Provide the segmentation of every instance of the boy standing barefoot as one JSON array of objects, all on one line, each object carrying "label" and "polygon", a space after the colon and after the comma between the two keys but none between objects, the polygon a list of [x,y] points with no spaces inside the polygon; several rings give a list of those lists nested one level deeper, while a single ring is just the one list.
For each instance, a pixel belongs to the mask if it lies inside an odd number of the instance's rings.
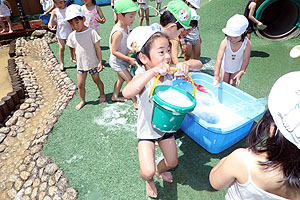
[{"label": "boy standing barefoot", "polygon": [[76,107],[77,110],[80,110],[85,104],[85,83],[88,71],[91,75],[93,80],[99,89],[100,95],[99,104],[105,101],[104,87],[103,83],[99,77],[99,72],[103,70],[102,59],[102,55],[100,46],[99,42],[101,38],[95,30],[89,28],[84,25],[85,18],[82,11],[80,6],[76,5],[71,5],[67,8],[66,15],[66,19],[70,24],[74,31],[68,36],[67,44],[70,48],[74,48],[77,60],[77,70],[78,88],[81,101]]}]

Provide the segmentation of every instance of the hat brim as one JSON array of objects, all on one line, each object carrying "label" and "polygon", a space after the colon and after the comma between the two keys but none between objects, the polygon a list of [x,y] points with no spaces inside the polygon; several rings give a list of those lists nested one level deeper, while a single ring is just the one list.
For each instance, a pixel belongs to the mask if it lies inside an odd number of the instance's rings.
[{"label": "hat brim", "polygon": [[197,4],[189,2],[191,5],[197,9],[198,9],[200,8],[201,7],[197,5]]},{"label": "hat brim", "polygon": [[77,17],[84,17],[84,15],[75,15],[77,16],[67,17],[64,19],[67,21],[71,20]]},{"label": "hat brim", "polygon": [[123,10],[119,12],[116,13],[126,13],[135,12],[139,10],[139,8],[137,7],[130,7],[130,8]]},{"label": "hat brim", "polygon": [[229,36],[233,37],[237,37],[241,35],[242,35],[242,33],[240,34],[229,32],[231,31],[226,28],[224,28],[223,27],[222,32]]}]

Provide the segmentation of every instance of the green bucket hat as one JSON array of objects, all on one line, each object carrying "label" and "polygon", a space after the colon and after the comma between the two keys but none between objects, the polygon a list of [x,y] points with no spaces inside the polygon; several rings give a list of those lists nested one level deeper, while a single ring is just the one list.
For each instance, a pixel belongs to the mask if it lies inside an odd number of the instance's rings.
[{"label": "green bucket hat", "polygon": [[114,5],[115,12],[118,13],[127,13],[132,12],[140,10],[139,9],[132,0],[117,0]]},{"label": "green bucket hat", "polygon": [[191,18],[191,12],[189,7],[181,0],[176,0],[168,3],[167,8],[166,10],[170,11],[181,25],[186,29],[193,28],[188,24],[190,24]]}]

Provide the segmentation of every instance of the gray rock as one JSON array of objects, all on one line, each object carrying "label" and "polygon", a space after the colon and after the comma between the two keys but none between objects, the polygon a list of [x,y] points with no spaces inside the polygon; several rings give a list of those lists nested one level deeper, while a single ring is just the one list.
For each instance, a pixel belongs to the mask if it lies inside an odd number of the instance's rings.
[{"label": "gray rock", "polygon": [[6,134],[9,133],[10,129],[9,127],[3,127],[1,128],[0,129],[0,133]]},{"label": "gray rock", "polygon": [[16,111],[15,110],[14,116],[19,117],[23,117],[25,112],[25,111],[21,109]]},{"label": "gray rock", "polygon": [[47,165],[46,164],[45,171],[46,173],[50,175],[53,175],[58,169],[58,167],[56,163],[51,163]]},{"label": "gray rock", "polygon": [[36,30],[30,35],[33,37],[41,38],[46,34],[47,30]]},{"label": "gray rock", "polygon": [[6,134],[0,133],[0,142],[1,144],[6,137]]},{"label": "gray rock", "polygon": [[14,116],[13,116],[4,124],[7,126],[11,126],[17,123],[18,119],[18,117]]}]

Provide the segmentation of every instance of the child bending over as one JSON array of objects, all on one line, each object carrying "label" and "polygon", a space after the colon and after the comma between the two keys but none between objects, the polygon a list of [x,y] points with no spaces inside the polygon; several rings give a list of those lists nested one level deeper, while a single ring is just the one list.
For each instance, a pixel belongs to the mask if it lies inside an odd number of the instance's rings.
[{"label": "child bending over", "polygon": [[[173,180],[172,174],[168,170],[176,167],[178,162],[177,155],[177,147],[173,133],[159,133],[154,130],[152,126],[152,119],[153,101],[151,101],[149,97],[155,78],[160,74],[161,76],[157,84],[164,84],[171,85],[174,71],[169,71],[170,69],[171,58],[169,52],[169,42],[167,37],[161,33],[161,27],[157,24],[150,26],[141,26],[134,29],[130,34],[128,38],[127,45],[131,50],[137,52],[137,60],[139,66],[136,72],[136,76],[126,85],[123,91],[124,97],[129,98],[139,95],[139,106],[137,124],[138,150],[138,154],[140,166],[140,175],[146,182],[146,193],[149,197],[156,198],[157,196],[157,190],[153,178],[154,175],[168,182],[172,182]],[[176,65],[177,71],[174,75],[181,74],[186,74],[190,71],[199,71],[201,67],[200,62],[191,62],[189,63],[179,63]],[[155,142],[157,142],[164,156],[164,158],[155,167]]]},{"label": "child bending over", "polygon": [[74,30],[68,37],[67,44],[70,48],[74,48],[77,60],[77,70],[78,88],[81,101],[76,107],[76,110],[80,110],[85,104],[85,83],[88,71],[91,75],[93,80],[99,89],[100,95],[99,104],[105,101],[104,87],[103,83],[99,77],[99,72],[103,69],[102,60],[102,55],[99,41],[101,38],[95,30],[91,29],[84,25],[85,18],[80,6],[74,4],[67,7],[66,18]]}]

